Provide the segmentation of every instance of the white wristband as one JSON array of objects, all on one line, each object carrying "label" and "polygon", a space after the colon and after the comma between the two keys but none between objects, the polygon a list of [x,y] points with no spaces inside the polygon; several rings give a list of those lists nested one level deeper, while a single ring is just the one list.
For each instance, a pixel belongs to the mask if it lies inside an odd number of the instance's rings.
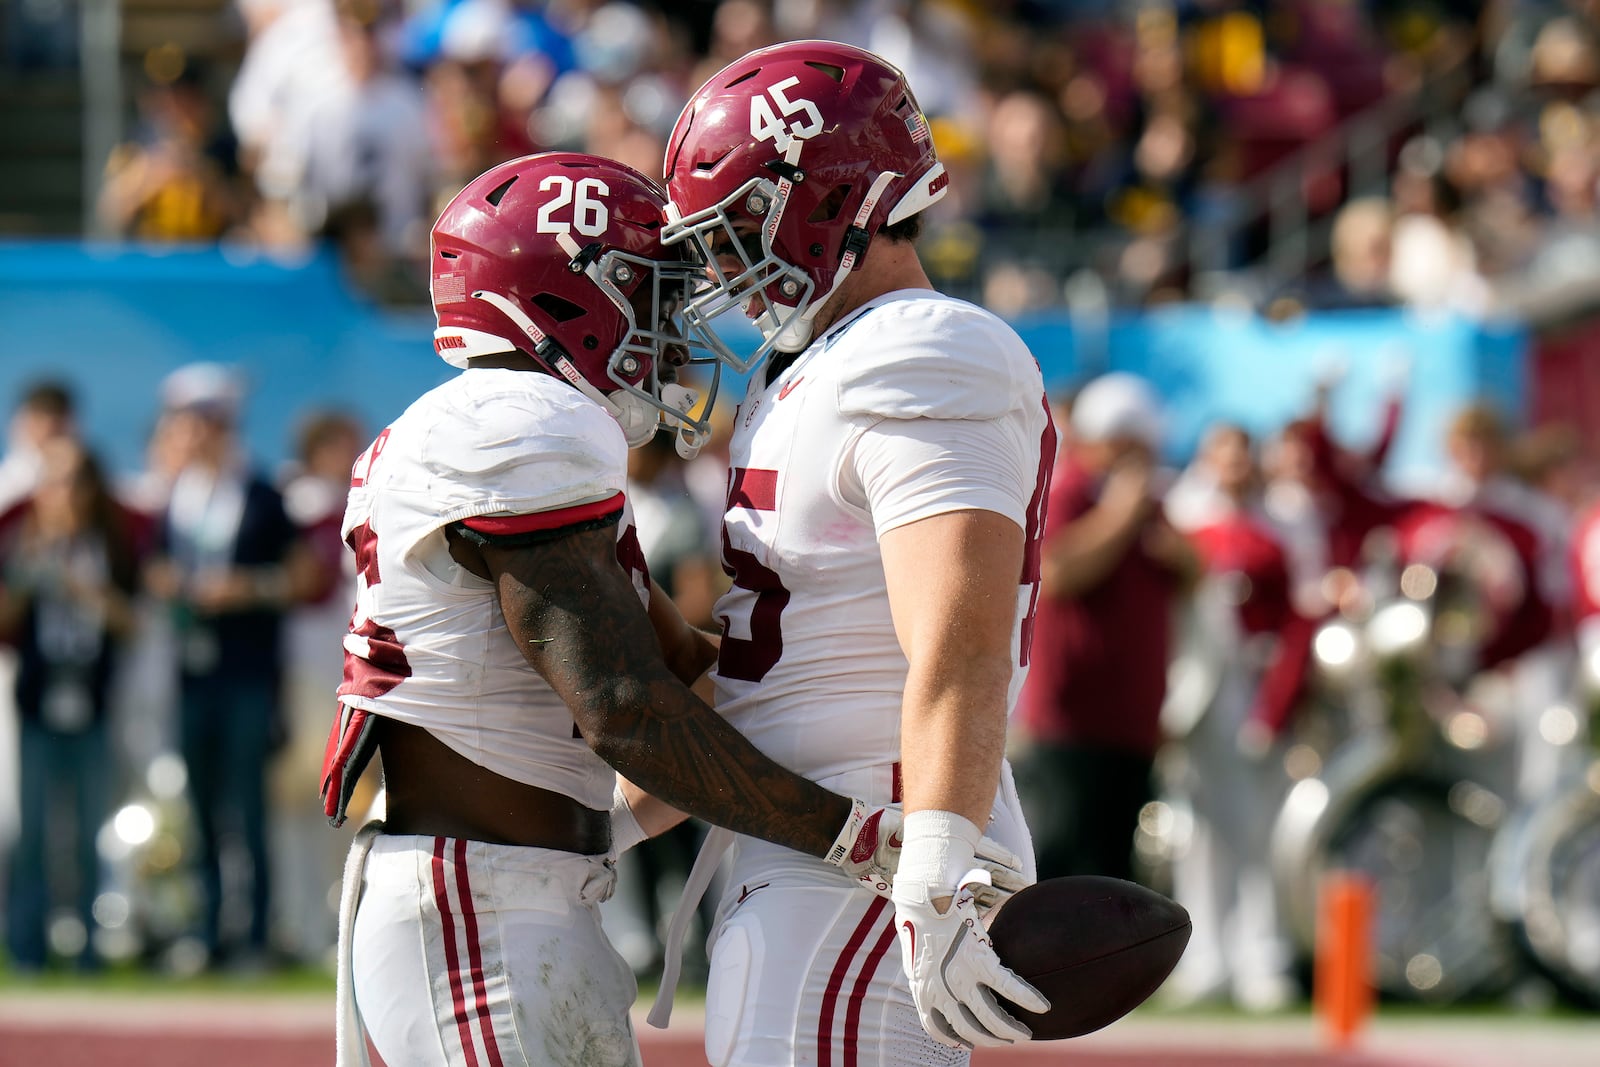
[{"label": "white wristband", "polygon": [[850,858],[856,840],[872,809],[860,798],[852,798],[852,807],[849,817],[824,856],[826,862],[835,866],[842,866],[846,859]]},{"label": "white wristband", "polygon": [[642,842],[649,836],[643,829],[630,807],[619,781],[614,788],[611,816],[611,854],[619,856]]},{"label": "white wristband", "polygon": [[926,892],[926,900],[953,894],[967,874],[976,866],[975,855],[982,833],[979,827],[960,814],[941,810],[921,810],[906,814],[901,830],[902,842],[899,866],[894,885],[894,895],[900,899],[902,887],[910,892],[906,899],[914,899]]}]

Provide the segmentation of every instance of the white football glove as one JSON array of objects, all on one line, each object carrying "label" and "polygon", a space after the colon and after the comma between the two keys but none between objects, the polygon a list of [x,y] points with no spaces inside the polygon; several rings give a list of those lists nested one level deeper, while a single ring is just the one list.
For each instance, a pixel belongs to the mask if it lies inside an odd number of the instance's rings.
[{"label": "white football glove", "polygon": [[[897,805],[873,808],[860,799],[853,799],[852,813],[824,859],[858,881],[862,887],[879,896],[891,899],[891,889],[900,863],[904,814]],[[972,865],[989,875],[989,883],[972,885],[972,894],[982,914],[986,914],[1019,890],[1031,884],[1023,872],[1020,857],[996,841],[984,836],[977,843]]]},{"label": "white football glove", "polygon": [[[906,863],[894,885],[892,894],[904,969],[921,1023],[930,1036],[951,1047],[994,1047],[1030,1039],[1030,1030],[1000,1007],[997,995],[1034,1014],[1049,1010],[1049,1003],[1039,992],[1000,962],[982,923],[973,891],[989,879],[983,869],[971,869],[953,879],[942,872],[952,864],[971,859],[978,830],[971,822],[951,812],[923,811],[914,813],[906,822]],[[933,901],[949,897],[949,905],[942,913]]]}]

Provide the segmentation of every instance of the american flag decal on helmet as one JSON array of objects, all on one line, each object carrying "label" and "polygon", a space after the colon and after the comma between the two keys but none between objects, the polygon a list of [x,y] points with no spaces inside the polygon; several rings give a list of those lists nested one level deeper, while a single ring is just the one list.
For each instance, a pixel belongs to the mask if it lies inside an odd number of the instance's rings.
[{"label": "american flag decal on helmet", "polygon": [[929,126],[923,113],[919,110],[913,110],[910,116],[905,119],[906,124],[913,140],[918,143],[922,143],[928,140],[930,136]]}]

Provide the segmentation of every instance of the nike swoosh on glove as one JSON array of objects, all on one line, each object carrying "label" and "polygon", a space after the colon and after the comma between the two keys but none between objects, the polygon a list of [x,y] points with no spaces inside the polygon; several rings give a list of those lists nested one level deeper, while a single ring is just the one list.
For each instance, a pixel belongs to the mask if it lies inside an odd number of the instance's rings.
[{"label": "nike swoosh on glove", "polygon": [[[904,816],[897,804],[873,809],[860,799],[853,799],[852,814],[825,858],[876,895],[889,898],[900,861]],[[1020,857],[996,841],[984,836],[978,843],[974,861],[990,878],[989,884],[973,885],[972,893],[981,913],[986,914],[1031,882],[1023,872]]]},{"label": "nike swoosh on glove", "polygon": [[1031,1031],[1002,1008],[996,997],[1003,997],[1031,1013],[1047,1012],[1050,1004],[1036,989],[1005,967],[997,957],[982,922],[971,888],[982,885],[986,872],[973,869],[962,880],[948,908],[942,915],[928,898],[926,885],[897,887],[894,899],[903,968],[909,979],[912,996],[923,1028],[936,1040],[953,1047],[996,1047],[1030,1039]]}]

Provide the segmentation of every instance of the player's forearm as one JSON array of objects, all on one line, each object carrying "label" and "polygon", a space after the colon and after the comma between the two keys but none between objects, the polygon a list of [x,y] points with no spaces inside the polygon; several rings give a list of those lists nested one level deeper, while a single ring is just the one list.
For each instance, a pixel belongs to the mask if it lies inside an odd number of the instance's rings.
[{"label": "player's forearm", "polygon": [[929,656],[929,666],[919,669],[914,662],[903,701],[901,753],[905,811],[931,809],[957,812],[981,828],[987,824],[998,786],[1006,736],[1007,691],[1011,672],[1009,649],[984,655],[950,648],[944,661]]},{"label": "player's forearm", "polygon": [[718,652],[718,638],[694,627],[686,621],[674,601],[653,581],[647,612],[669,670],[681,681],[692,686],[715,664]]},{"label": "player's forearm", "polygon": [[584,732],[592,749],[629,781],[664,804],[707,821],[817,856],[825,855],[849,815],[851,802],[770,761],[732,726],[692,695],[679,681],[663,676],[623,678],[592,693],[584,709],[574,709],[581,721],[592,723]]},{"label": "player's forearm", "polygon": [[1017,579],[1023,564],[1023,530],[1015,522],[996,513],[974,510],[941,514],[891,530],[880,538],[894,627],[909,664],[901,715],[901,758],[906,812],[929,809],[957,812],[980,828],[987,824],[997,786],[1004,747],[1008,690],[1013,668],[1012,640],[1018,606]]},{"label": "player's forearm", "polygon": [[646,792],[624,777],[619,776],[618,784],[632,815],[647,837],[654,837],[678,825],[687,818],[686,814],[657,797]]}]

